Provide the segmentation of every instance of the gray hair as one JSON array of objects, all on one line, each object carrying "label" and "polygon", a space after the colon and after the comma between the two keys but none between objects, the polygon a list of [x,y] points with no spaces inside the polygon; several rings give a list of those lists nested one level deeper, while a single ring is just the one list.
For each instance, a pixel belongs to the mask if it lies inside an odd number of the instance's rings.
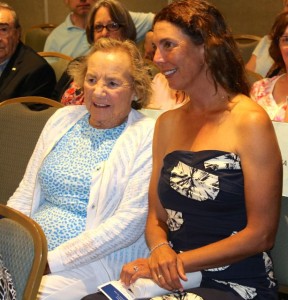
[{"label": "gray hair", "polygon": [[71,63],[68,68],[68,74],[73,77],[74,81],[76,85],[83,89],[84,82],[87,71],[87,66],[89,59],[94,53],[99,51],[104,52],[110,52],[121,51],[128,54],[131,62],[131,66],[130,75],[132,79],[133,83],[133,87],[136,95],[136,99],[132,101],[132,108],[136,109],[140,109],[145,106],[148,102],[152,94],[151,81],[149,74],[148,69],[145,65],[144,61],[138,49],[134,43],[130,40],[120,41],[115,39],[105,38],[101,38],[97,40],[87,56],[80,60],[76,60]]},{"label": "gray hair", "polygon": [[0,10],[9,10],[13,18],[14,23],[14,27],[18,29],[21,29],[21,25],[20,24],[19,19],[16,12],[11,6],[4,2],[0,2]]}]

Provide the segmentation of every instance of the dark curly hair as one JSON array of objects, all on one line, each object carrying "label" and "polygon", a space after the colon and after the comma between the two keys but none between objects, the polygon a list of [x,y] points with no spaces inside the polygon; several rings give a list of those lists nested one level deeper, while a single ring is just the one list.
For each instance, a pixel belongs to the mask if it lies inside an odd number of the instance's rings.
[{"label": "dark curly hair", "polygon": [[223,17],[216,7],[204,0],[176,0],[169,5],[163,8],[154,18],[154,25],[160,21],[167,21],[180,28],[185,34],[189,36],[195,45],[204,45],[205,57],[205,61],[212,76],[216,90],[219,83],[227,92],[232,93],[249,95],[249,85],[246,78],[244,64],[241,55],[230,31]]},{"label": "dark curly hair", "polygon": [[282,69],[285,69],[285,65],[281,52],[279,44],[280,37],[283,35],[288,25],[288,12],[283,12],[277,16],[271,29],[270,34],[271,44],[269,49],[269,53],[271,57],[272,57],[274,61],[276,66]]}]

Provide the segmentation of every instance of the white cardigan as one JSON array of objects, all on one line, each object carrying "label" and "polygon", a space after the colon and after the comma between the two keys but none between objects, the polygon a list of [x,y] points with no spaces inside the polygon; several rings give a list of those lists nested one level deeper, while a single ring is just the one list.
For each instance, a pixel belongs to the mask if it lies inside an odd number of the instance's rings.
[{"label": "white cardigan", "polygon": [[[111,279],[117,279],[124,263],[131,261],[139,257],[145,257],[149,254],[143,234],[148,210],[148,187],[152,166],[152,140],[154,128],[154,120],[145,117],[140,113],[132,109],[129,115],[126,127],[114,146],[108,160],[98,164],[93,172],[91,188],[87,210],[86,230],[78,236],[64,243],[48,253],[48,261],[52,273],[81,266],[100,260],[109,274]],[[18,188],[8,201],[8,205],[30,216],[37,211],[43,200],[37,175],[43,160],[57,142],[87,111],[86,106],[69,106],[59,109],[48,121],[41,134],[22,180]]]}]

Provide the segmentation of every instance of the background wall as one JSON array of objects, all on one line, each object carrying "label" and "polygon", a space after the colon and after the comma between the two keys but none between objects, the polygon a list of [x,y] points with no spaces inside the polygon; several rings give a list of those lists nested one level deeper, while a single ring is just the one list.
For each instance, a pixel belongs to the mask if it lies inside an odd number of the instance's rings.
[{"label": "background wall", "polygon": [[241,33],[250,34],[254,34],[262,36],[269,32],[274,20],[276,15],[282,10],[283,6],[282,0],[216,0],[209,0],[214,4],[215,4],[225,17],[233,32],[238,34]]},{"label": "background wall", "polygon": [[[254,34],[262,36],[268,32],[276,15],[282,9],[282,0],[209,0],[218,7],[225,17],[231,28],[234,33],[239,33]],[[46,22],[58,24],[64,20],[68,12],[63,0],[6,0],[7,3],[14,7],[20,17],[21,23],[25,32],[30,26]],[[123,2],[129,10],[149,12],[148,11],[156,12],[172,0],[122,0]]]}]

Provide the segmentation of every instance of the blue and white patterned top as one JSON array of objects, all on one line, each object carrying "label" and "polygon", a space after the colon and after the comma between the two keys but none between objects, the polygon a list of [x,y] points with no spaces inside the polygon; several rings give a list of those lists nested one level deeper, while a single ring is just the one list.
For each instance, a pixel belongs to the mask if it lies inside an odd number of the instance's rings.
[{"label": "blue and white patterned top", "polygon": [[123,131],[127,123],[124,123],[117,127],[109,129],[96,129],[89,125],[89,114],[86,114],[83,118],[78,121],[56,145],[46,158],[43,163],[38,175],[41,188],[45,201],[33,217],[41,226],[46,236],[48,243],[48,250],[50,251],[66,241],[77,236],[85,229],[87,213],[86,213],[90,190],[92,173],[98,163],[107,160],[116,141]]}]

